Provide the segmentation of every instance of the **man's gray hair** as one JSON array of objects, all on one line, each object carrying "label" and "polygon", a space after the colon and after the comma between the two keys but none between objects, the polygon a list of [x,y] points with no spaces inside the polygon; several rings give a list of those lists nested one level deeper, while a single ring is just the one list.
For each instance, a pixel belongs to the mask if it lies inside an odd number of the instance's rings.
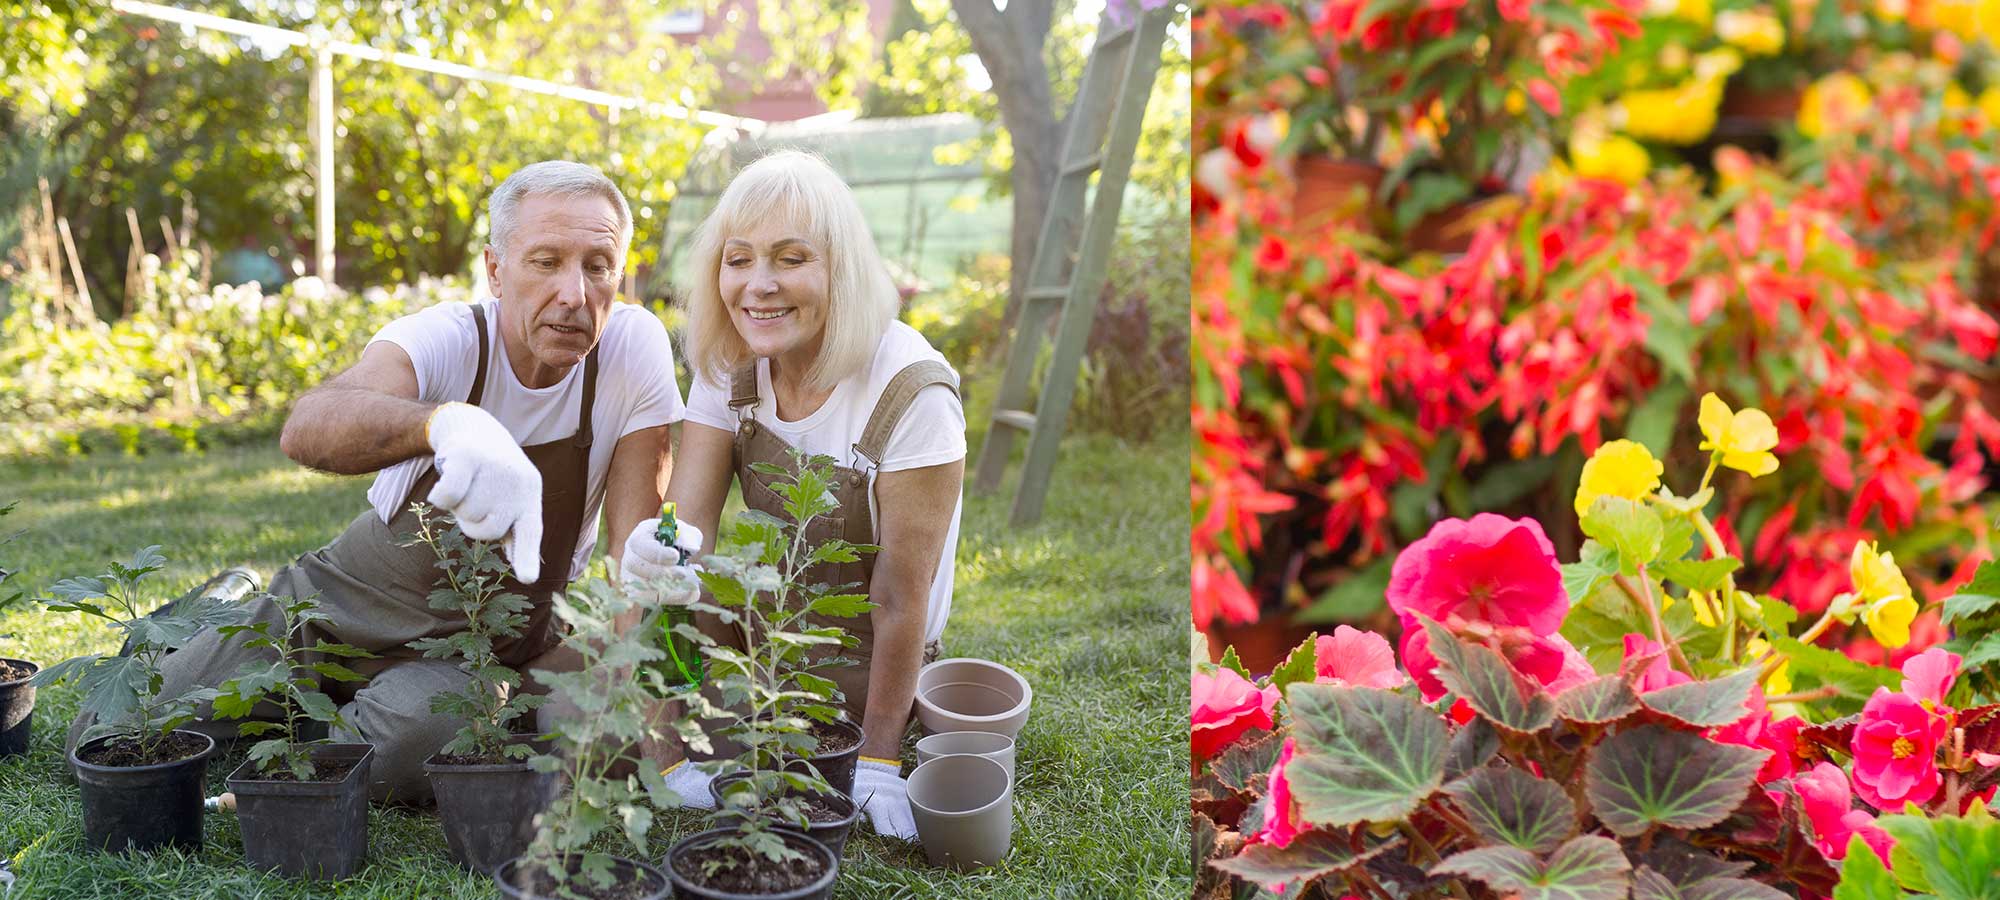
[{"label": "man's gray hair", "polygon": [[628,203],[620,190],[596,168],[572,161],[550,160],[531,164],[520,169],[504,180],[489,199],[489,244],[498,256],[504,259],[515,227],[517,208],[523,198],[535,195],[551,195],[564,197],[597,196],[608,200],[615,209],[619,234],[621,266],[633,234],[632,219]]}]

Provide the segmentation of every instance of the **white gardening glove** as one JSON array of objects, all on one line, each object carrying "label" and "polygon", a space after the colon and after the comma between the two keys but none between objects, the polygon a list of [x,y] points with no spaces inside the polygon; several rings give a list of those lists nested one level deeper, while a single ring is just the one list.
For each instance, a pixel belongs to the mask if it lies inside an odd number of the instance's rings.
[{"label": "white gardening glove", "polygon": [[901,777],[898,763],[863,757],[857,762],[852,800],[866,811],[876,832],[880,835],[910,841],[916,837],[916,825],[907,795],[907,781]]},{"label": "white gardening glove", "polygon": [[657,539],[656,532],[661,521],[658,517],[638,522],[624,543],[623,558],[614,575],[614,580],[621,584],[647,585],[671,573],[679,572],[688,580],[691,588],[683,592],[665,592],[649,599],[656,604],[684,606],[697,600],[699,589],[692,564],[683,564],[682,559],[690,560],[700,551],[703,539],[698,527],[677,520],[677,535],[673,546],[664,545]]},{"label": "white gardening glove", "polygon": [[716,806],[708,788],[714,777],[706,773],[687,760],[681,760],[664,773],[664,783],[679,796],[683,808],[712,809]]},{"label": "white gardening glove", "polygon": [[432,415],[427,427],[427,439],[434,452],[439,479],[427,498],[430,504],[453,514],[465,536],[478,540],[496,540],[512,535],[501,547],[520,582],[533,585],[540,577],[539,549],[542,538],[542,477],[506,428],[484,409],[456,401],[442,405]]}]

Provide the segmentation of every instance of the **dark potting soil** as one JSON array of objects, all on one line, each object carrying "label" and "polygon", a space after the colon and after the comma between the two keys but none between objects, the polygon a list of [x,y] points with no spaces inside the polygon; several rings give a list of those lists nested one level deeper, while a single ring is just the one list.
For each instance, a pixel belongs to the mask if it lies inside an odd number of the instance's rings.
[{"label": "dark potting soil", "polygon": [[805,798],[803,804],[805,813],[810,821],[816,824],[837,823],[846,817],[816,798]]},{"label": "dark potting soil", "polygon": [[[810,856],[774,864],[745,850],[731,847],[704,846],[683,852],[673,858],[673,864],[680,876],[698,885],[716,890],[745,894],[779,894],[807,886],[824,874],[823,861]],[[704,863],[709,860],[735,860],[734,866],[716,871],[713,876],[704,875]]]},{"label": "dark potting soil", "polygon": [[518,761],[501,757],[496,757],[484,755],[464,754],[455,754],[451,755],[439,755],[433,758],[434,764],[456,766],[489,765],[501,765]]},{"label": "dark potting soil", "polygon": [[814,722],[809,731],[819,742],[814,757],[821,757],[841,753],[856,746],[858,742],[851,733],[830,724]]},{"label": "dark potting soil", "polygon": [[[355,762],[351,760],[316,762],[313,777],[306,780],[313,783],[331,783],[340,781],[354,768]],[[289,769],[280,767],[267,772],[253,772],[250,780],[290,782],[299,781]]]},{"label": "dark potting soil", "polygon": [[30,677],[34,670],[28,667],[16,665],[0,659],[0,683],[6,683],[23,679]]},{"label": "dark potting soil", "polygon": [[155,754],[148,756],[141,753],[139,742],[130,738],[114,738],[78,754],[78,758],[89,764],[108,767],[134,767],[160,764],[186,759],[200,753],[209,743],[197,735],[173,732],[157,745]]},{"label": "dark potting soil", "polygon": [[524,876],[517,874],[515,878],[515,886],[537,897],[560,897],[573,896],[594,900],[639,900],[660,889],[662,885],[655,882],[652,876],[641,875],[637,882],[622,882],[606,888],[597,888],[586,878],[578,875],[568,883],[569,894],[564,894],[546,873],[538,869],[529,872]]}]

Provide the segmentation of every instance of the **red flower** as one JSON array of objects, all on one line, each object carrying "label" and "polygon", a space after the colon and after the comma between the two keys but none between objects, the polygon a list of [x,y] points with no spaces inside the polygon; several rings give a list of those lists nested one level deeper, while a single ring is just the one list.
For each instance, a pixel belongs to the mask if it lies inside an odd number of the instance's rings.
[{"label": "red flower", "polygon": [[1198,556],[1193,560],[1191,578],[1192,618],[1196,627],[1206,629],[1218,617],[1235,624],[1255,622],[1259,616],[1259,606],[1241,582],[1232,566],[1225,562],[1216,566],[1205,556]]},{"label": "red flower", "polygon": [[1515,520],[1484,512],[1469,520],[1445,519],[1435,524],[1426,536],[1404,549],[1395,560],[1386,596],[1388,604],[1403,620],[1406,631],[1411,628],[1418,613],[1454,628],[1475,622],[1524,628],[1536,635],[1552,635],[1560,626],[1570,605],[1552,545],[1539,523],[1529,518]]},{"label": "red flower", "polygon": [[1281,273],[1290,269],[1290,251],[1285,241],[1276,234],[1266,234],[1256,257],[1257,266],[1264,271],[1272,273]]},{"label": "red flower", "polygon": [[1191,699],[1191,736],[1193,760],[1197,766],[1253,728],[1272,729],[1274,725],[1273,713],[1280,693],[1276,687],[1260,688],[1232,669],[1219,668],[1212,675],[1197,671],[1192,676]]},{"label": "red flower", "polygon": [[1856,793],[1877,810],[1900,810],[1906,801],[1921,804],[1929,800],[1941,786],[1935,758],[1937,746],[1950,725],[1944,717],[1936,715],[1911,696],[1879,687],[1864,707],[1852,740],[1853,770]]},{"label": "red flower", "polygon": [[1756,782],[1763,784],[1793,775],[1795,770],[1796,735],[1805,721],[1795,717],[1774,721],[1766,705],[1762,688],[1754,688],[1751,695],[1750,714],[1733,723],[1710,730],[1710,737],[1719,742],[1761,749],[1769,754],[1756,776]]},{"label": "red flower", "polygon": [[1527,83],[1526,88],[1528,94],[1549,116],[1558,116],[1561,112],[1561,97],[1559,91],[1552,83],[1544,79],[1532,79]]},{"label": "red flower", "polygon": [[1315,682],[1388,689],[1400,686],[1406,680],[1397,668],[1393,650],[1381,635],[1342,624],[1337,626],[1333,635],[1318,637],[1315,647]]}]

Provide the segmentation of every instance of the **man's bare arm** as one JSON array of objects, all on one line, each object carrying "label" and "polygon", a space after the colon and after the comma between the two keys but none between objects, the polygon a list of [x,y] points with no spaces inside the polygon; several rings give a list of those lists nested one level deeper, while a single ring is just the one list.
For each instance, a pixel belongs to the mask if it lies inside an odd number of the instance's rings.
[{"label": "man's bare arm", "polygon": [[295,403],[280,437],[280,449],[291,459],[310,468],[337,474],[367,474],[402,461],[431,453],[426,432],[428,420],[439,404],[419,402],[415,370],[406,350],[384,340],[370,345],[356,364],[301,396]]},{"label": "man's bare arm", "polygon": [[687,421],[682,424],[680,444],[665,497],[676,502],[678,519],[700,529],[704,542],[701,554],[712,552],[718,541],[719,521],[733,475],[733,432]]},{"label": "man's bare arm", "polygon": [[[635,431],[622,437],[615,447],[607,470],[604,517],[609,543],[608,554],[616,565],[623,562],[625,542],[637,524],[658,514],[665,485],[671,469],[669,450],[669,426],[661,425]],[[643,611],[634,609],[618,617],[616,625],[622,635],[640,620]]]}]

